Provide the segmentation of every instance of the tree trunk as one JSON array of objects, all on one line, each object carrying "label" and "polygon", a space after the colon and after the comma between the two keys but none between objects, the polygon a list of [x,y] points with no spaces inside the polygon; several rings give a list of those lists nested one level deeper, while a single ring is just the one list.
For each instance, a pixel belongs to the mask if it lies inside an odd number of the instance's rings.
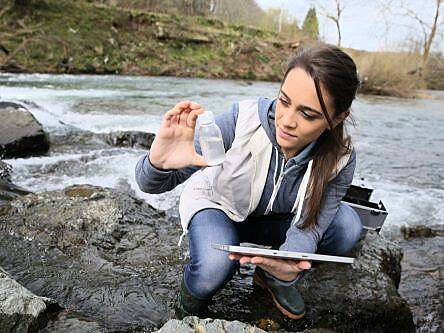
[{"label": "tree trunk", "polygon": [[431,46],[436,33],[437,28],[437,24],[439,16],[439,11],[442,0],[436,0],[436,9],[434,19],[431,30],[425,43],[424,44],[423,56],[422,57],[423,65],[426,62],[429,56]]},{"label": "tree trunk", "polygon": [[335,22],[337,27],[338,35],[338,39],[337,46],[340,47],[341,45],[341,32],[339,22],[339,20],[338,20],[336,21]]}]

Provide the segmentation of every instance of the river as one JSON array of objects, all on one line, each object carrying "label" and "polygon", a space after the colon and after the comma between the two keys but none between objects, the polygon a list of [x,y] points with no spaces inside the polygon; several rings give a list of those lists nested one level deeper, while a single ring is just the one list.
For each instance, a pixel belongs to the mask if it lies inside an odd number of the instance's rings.
[{"label": "river", "polygon": [[[199,102],[205,109],[220,113],[229,109],[232,103],[243,99],[277,95],[279,83],[158,77],[22,74],[0,74],[0,100],[19,102],[26,106],[43,125],[45,130],[51,135],[64,134],[75,128],[101,133],[119,130],[137,130],[155,133],[159,127],[162,114],[179,101],[187,99]],[[353,115],[357,126],[348,125],[357,153],[357,166],[353,184],[373,188],[372,202],[382,200],[389,213],[382,232],[389,234],[396,233],[401,225],[444,224],[444,94],[435,92],[435,98],[421,99],[407,99],[367,96],[359,96],[353,105]],[[93,149],[86,151],[81,147],[71,146],[66,151],[52,150],[47,156],[6,160],[13,168],[13,182],[35,192],[64,188],[71,184],[86,183],[102,186],[132,189],[138,195],[157,208],[168,210],[174,215],[178,213],[176,208],[181,186],[168,193],[157,195],[146,194],[139,191],[134,179],[134,167],[143,150],[125,148]]]}]

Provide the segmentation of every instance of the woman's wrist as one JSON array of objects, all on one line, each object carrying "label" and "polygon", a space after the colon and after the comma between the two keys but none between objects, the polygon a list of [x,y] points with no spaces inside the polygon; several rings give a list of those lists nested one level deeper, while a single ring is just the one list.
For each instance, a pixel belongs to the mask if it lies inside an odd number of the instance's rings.
[{"label": "woman's wrist", "polygon": [[157,169],[161,171],[168,171],[172,169],[167,168],[163,162],[155,160],[153,162],[153,160],[150,153],[148,153],[148,160],[151,165],[152,166]]}]

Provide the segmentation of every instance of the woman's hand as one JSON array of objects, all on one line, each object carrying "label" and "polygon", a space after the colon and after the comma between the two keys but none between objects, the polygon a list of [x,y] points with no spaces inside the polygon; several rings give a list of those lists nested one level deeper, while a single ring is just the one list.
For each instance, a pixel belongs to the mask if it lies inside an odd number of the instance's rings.
[{"label": "woman's hand", "polygon": [[292,281],[297,277],[299,273],[306,269],[310,269],[311,265],[309,261],[299,261],[279,259],[266,257],[256,256],[247,256],[239,254],[229,253],[229,259],[234,260],[239,260],[240,264],[250,263],[256,265],[260,267],[277,278],[281,280],[288,281]]},{"label": "woman's hand", "polygon": [[156,167],[162,169],[178,169],[190,166],[207,166],[202,156],[195,151],[194,142],[194,135],[197,116],[203,113],[204,111],[199,104],[188,101],[182,101],[176,105],[163,116],[161,127],[154,140],[151,146],[149,157],[151,163]]}]

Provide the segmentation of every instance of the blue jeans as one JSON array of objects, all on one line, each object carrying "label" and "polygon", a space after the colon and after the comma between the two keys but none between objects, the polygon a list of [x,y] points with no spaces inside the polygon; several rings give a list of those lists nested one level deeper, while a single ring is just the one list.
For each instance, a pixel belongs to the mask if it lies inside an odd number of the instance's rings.
[{"label": "blue jeans", "polygon": [[[190,262],[186,265],[184,273],[184,282],[189,292],[196,298],[205,300],[209,299],[231,279],[235,272],[236,262],[229,259],[226,252],[211,248],[211,243],[238,245],[243,242],[279,247],[286,240],[286,232],[291,223],[292,218],[280,218],[276,215],[256,217],[242,222],[236,222],[230,219],[223,211],[216,209],[205,209],[195,214],[191,220],[189,227]],[[341,255],[352,249],[361,236],[362,228],[360,219],[356,212],[348,205],[341,203],[337,213],[332,222],[324,234],[322,239],[318,245],[318,253],[334,255]]]}]

